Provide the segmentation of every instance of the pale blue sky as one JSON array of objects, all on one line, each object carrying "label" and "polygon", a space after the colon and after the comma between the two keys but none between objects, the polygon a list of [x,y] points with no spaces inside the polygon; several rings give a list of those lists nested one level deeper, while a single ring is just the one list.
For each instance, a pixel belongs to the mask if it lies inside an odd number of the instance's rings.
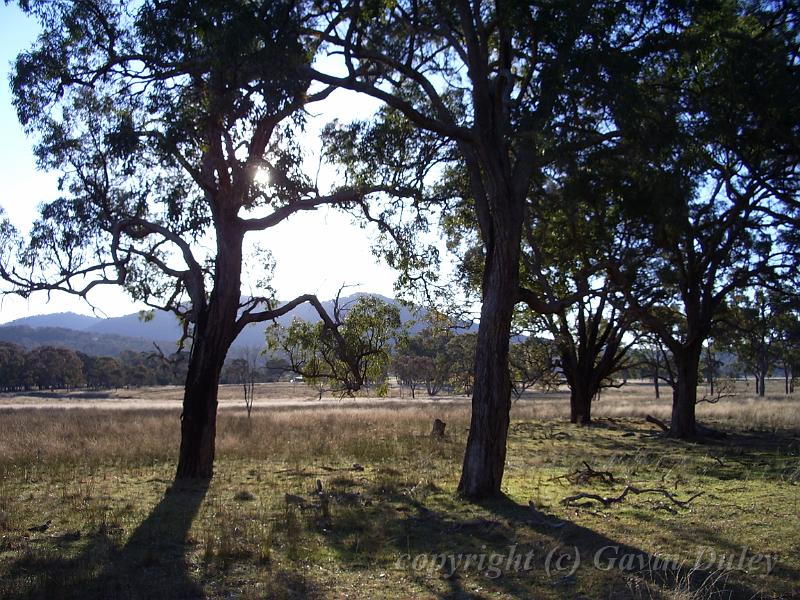
[{"label": "pale blue sky", "polygon": [[[272,251],[277,264],[273,284],[280,298],[287,299],[303,293],[315,293],[322,298],[331,298],[342,284],[359,285],[355,290],[374,292],[391,296],[395,273],[371,256],[368,234],[351,225],[352,218],[335,211],[324,210],[299,215],[253,240]],[[14,112],[8,81],[12,61],[20,51],[30,46],[39,31],[36,23],[28,19],[15,7],[0,2],[0,130],[2,137],[0,144],[0,205],[6,210],[15,226],[24,232],[36,216],[38,204],[57,197],[57,174],[37,172],[31,148],[32,143],[24,134]],[[6,297],[0,306],[0,322],[7,322],[27,315],[68,311],[87,313],[91,310],[81,299],[56,293],[48,300],[42,293],[26,301],[14,296]],[[325,105],[325,113],[318,117],[317,126],[334,117],[346,120],[367,115],[374,107],[374,102],[338,91]],[[117,316],[139,310],[119,289],[106,288],[92,295],[92,300],[107,316]]]}]

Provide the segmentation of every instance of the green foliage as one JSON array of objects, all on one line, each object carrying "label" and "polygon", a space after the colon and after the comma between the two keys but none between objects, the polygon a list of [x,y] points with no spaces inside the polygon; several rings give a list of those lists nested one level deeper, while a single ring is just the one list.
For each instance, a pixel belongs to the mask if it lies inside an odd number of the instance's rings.
[{"label": "green foliage", "polygon": [[125,368],[118,360],[111,357],[91,357],[83,355],[79,355],[83,363],[87,386],[98,388],[114,388],[123,387],[128,381]]},{"label": "green foliage", "polygon": [[431,311],[428,317],[430,324],[420,332],[404,339],[397,349],[397,355],[394,361],[394,371],[401,383],[413,387],[420,383],[424,384],[429,395],[434,396],[444,389],[461,393],[470,393],[473,385],[473,365],[477,338],[475,333],[457,332],[457,325],[436,311]]},{"label": "green foliage", "polygon": [[11,391],[24,388],[33,383],[30,372],[26,370],[26,366],[25,353],[23,349],[16,345],[3,342],[0,345],[0,389]]},{"label": "green foliage", "polygon": [[391,346],[402,334],[399,308],[373,296],[360,296],[351,306],[335,306],[333,327],[323,321],[311,323],[296,318],[286,329],[275,324],[267,330],[267,341],[268,349],[286,356],[293,371],[302,376],[309,385],[329,386],[333,391],[351,394],[365,385],[376,386],[379,394],[385,388]]},{"label": "green foliage", "polygon": [[446,197],[434,184],[436,173],[440,165],[452,159],[451,152],[436,135],[413,126],[400,112],[383,106],[374,116],[366,120],[357,119],[347,124],[336,120],[328,124],[321,134],[327,160],[336,165],[343,180],[341,185],[359,187],[376,186],[390,193],[358,218],[361,227],[375,223],[380,233],[372,250],[400,274],[395,288],[402,293],[419,280],[435,281],[440,264],[439,250],[428,235]]},{"label": "green foliage", "polygon": [[408,386],[414,399],[416,393],[416,389],[421,382],[426,382],[435,378],[435,364],[433,359],[427,356],[419,356],[413,355],[401,354],[393,358],[390,369],[394,374],[401,385]]},{"label": "green foliage", "polygon": [[156,385],[172,385],[181,384],[185,378],[187,356],[179,353],[169,357],[149,353],[126,351],[115,357],[102,356],[96,357],[64,348],[44,345],[36,347],[29,351],[16,345],[0,342],[0,391],[22,392],[37,389],[76,388],[85,387],[102,389]]},{"label": "green foliage", "polygon": [[512,343],[509,350],[509,364],[513,393],[518,399],[529,388],[536,386],[546,390],[553,389],[558,386],[560,377],[555,369],[557,358],[555,344],[551,341],[531,336],[524,340],[516,343]]},{"label": "green foliage", "polygon": [[[302,127],[303,113],[296,110],[305,102],[309,81],[306,71],[311,56],[301,42],[299,17],[294,3],[241,1],[161,3],[148,0],[134,5],[119,1],[82,3],[33,0],[22,7],[40,22],[43,34],[31,48],[17,57],[11,83],[19,120],[37,141],[36,152],[41,167],[61,172],[62,197],[43,206],[26,244],[16,252],[8,252],[7,236],[3,233],[2,273],[21,294],[40,289],[57,289],[84,295],[97,284],[121,285],[135,298],[154,308],[169,309],[190,321],[207,302],[219,256],[206,248],[215,246],[214,237],[230,237],[230,223],[253,209],[284,207],[306,196],[311,185],[300,169],[300,153],[293,136]],[[263,185],[254,175],[261,169],[271,172],[270,186]],[[237,228],[240,243],[245,231]]]},{"label": "green foliage", "polygon": [[81,360],[75,352],[66,349],[43,346],[32,350],[25,355],[26,370],[32,374],[35,385],[40,389],[71,388],[78,387],[84,384],[85,380]]},{"label": "green foliage", "polygon": [[783,289],[767,290],[756,288],[734,295],[725,312],[725,326],[720,337],[721,345],[736,356],[738,368],[755,377],[759,395],[764,395],[766,378],[776,367],[780,367],[790,382],[796,375],[800,357],[800,320],[798,316],[796,296]]}]

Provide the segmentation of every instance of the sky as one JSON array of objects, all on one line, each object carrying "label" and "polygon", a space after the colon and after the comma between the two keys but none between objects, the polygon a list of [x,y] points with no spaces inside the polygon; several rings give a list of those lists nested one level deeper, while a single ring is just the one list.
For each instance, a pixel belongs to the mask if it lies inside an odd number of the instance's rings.
[{"label": "sky", "polygon": [[[343,284],[349,285],[348,292],[362,291],[392,296],[396,274],[373,256],[370,250],[374,230],[363,230],[353,225],[351,216],[326,208],[293,216],[286,222],[258,235],[249,235],[247,241],[268,248],[273,254],[276,264],[272,285],[280,299],[288,299],[304,293],[315,293],[322,299],[332,298]],[[0,3],[0,134],[0,204],[19,231],[27,231],[38,213],[38,205],[57,197],[57,173],[47,173],[37,170],[32,150],[33,140],[27,138],[17,119],[9,86],[11,66],[18,53],[31,45],[39,32],[37,24],[23,15],[16,7]],[[43,292],[24,299],[14,296],[0,298],[0,324],[31,315],[71,311],[91,315],[93,309],[80,298],[57,292],[48,298]],[[348,92],[338,91],[314,109],[317,114],[315,121],[309,124],[310,131],[334,118],[346,120],[370,114],[375,108],[374,101]],[[99,316],[113,317],[132,313],[144,307],[136,305],[119,288],[104,286],[91,294],[92,304],[100,309]]]}]

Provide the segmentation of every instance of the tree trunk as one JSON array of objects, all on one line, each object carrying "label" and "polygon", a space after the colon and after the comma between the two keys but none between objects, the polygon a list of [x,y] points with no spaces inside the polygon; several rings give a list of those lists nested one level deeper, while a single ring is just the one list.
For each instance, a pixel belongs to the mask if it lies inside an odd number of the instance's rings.
[{"label": "tree trunk", "polygon": [[220,374],[230,342],[216,332],[205,334],[198,330],[193,345],[185,387],[181,425],[181,442],[176,479],[195,478],[210,479],[213,475],[213,468],[215,449],[217,398]]},{"label": "tree trunk", "polygon": [[591,409],[592,399],[594,394],[590,393],[584,386],[579,386],[571,389],[570,398],[570,417],[571,423],[585,426],[591,424]]},{"label": "tree trunk", "polygon": [[220,225],[218,229],[218,247],[214,277],[214,288],[206,305],[200,307],[195,306],[196,320],[185,388],[181,421],[181,442],[176,479],[196,478],[209,479],[213,476],[218,391],[220,376],[227,353],[236,335],[236,325],[240,299],[242,254],[240,234],[226,230]]},{"label": "tree trunk", "polygon": [[660,399],[660,387],[659,374],[657,370],[656,372],[653,381],[655,391],[655,395],[656,399]]},{"label": "tree trunk", "polygon": [[715,361],[714,356],[709,345],[706,349],[706,364],[707,374],[709,386],[709,394],[713,397],[715,390]]},{"label": "tree trunk", "polygon": [[696,433],[696,420],[695,415],[700,354],[700,348],[683,348],[681,353],[674,354],[677,376],[673,393],[673,403],[670,435],[682,439],[689,439],[694,437]]},{"label": "tree trunk", "polygon": [[591,420],[591,406],[593,398],[597,391],[596,387],[591,384],[591,373],[587,373],[586,363],[582,363],[572,354],[564,352],[562,356],[562,368],[570,390],[570,423],[581,425],[589,425]]},{"label": "tree trunk", "polygon": [[713,369],[713,367],[709,367],[709,392],[711,396],[713,396],[715,391],[715,379]]},{"label": "tree trunk", "polygon": [[497,236],[503,235],[509,237],[495,238],[487,253],[483,283],[483,298],[475,359],[471,422],[458,491],[466,498],[478,499],[500,495],[504,471],[511,402],[511,385],[508,360],[509,341],[514,307],[518,296],[519,277],[520,225],[507,225],[494,231]]}]

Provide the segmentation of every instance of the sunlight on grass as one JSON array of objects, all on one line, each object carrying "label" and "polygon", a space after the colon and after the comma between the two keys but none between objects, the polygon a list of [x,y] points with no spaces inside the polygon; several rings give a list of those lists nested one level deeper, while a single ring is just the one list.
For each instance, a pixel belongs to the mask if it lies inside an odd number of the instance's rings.
[{"label": "sunlight on grass", "polygon": [[[231,409],[220,414],[216,476],[209,486],[176,487],[172,482],[178,430],[177,412],[161,410],[25,410],[0,413],[0,593],[1,597],[158,597],[345,598],[401,597],[598,598],[790,598],[799,591],[800,563],[797,556],[798,460],[797,400],[780,399],[703,407],[703,420],[732,432],[727,440],[702,445],[660,438],[639,417],[648,401],[602,399],[595,427],[579,429],[565,422],[555,399],[515,404],[510,437],[503,500],[472,506],[454,496],[469,420],[466,406],[450,404],[255,411],[252,420]],[[674,570],[599,568],[592,561],[599,549],[618,545],[632,554],[682,559],[684,565]],[[564,505],[563,498],[580,493],[617,497],[626,485],[664,490],[680,501],[704,493],[683,507],[659,493],[631,495],[617,505],[592,502]],[[486,565],[462,560],[467,555],[506,556],[531,556],[529,569],[501,569],[497,577]],[[768,575],[762,567],[738,569],[743,548],[748,561],[755,554],[777,556],[777,566]],[[582,562],[574,573],[546,572],[546,563],[579,552]],[[441,441],[428,435],[435,417],[447,422],[447,435]],[[586,470],[609,473],[610,477],[594,477]],[[704,568],[693,569],[700,551]]]}]

